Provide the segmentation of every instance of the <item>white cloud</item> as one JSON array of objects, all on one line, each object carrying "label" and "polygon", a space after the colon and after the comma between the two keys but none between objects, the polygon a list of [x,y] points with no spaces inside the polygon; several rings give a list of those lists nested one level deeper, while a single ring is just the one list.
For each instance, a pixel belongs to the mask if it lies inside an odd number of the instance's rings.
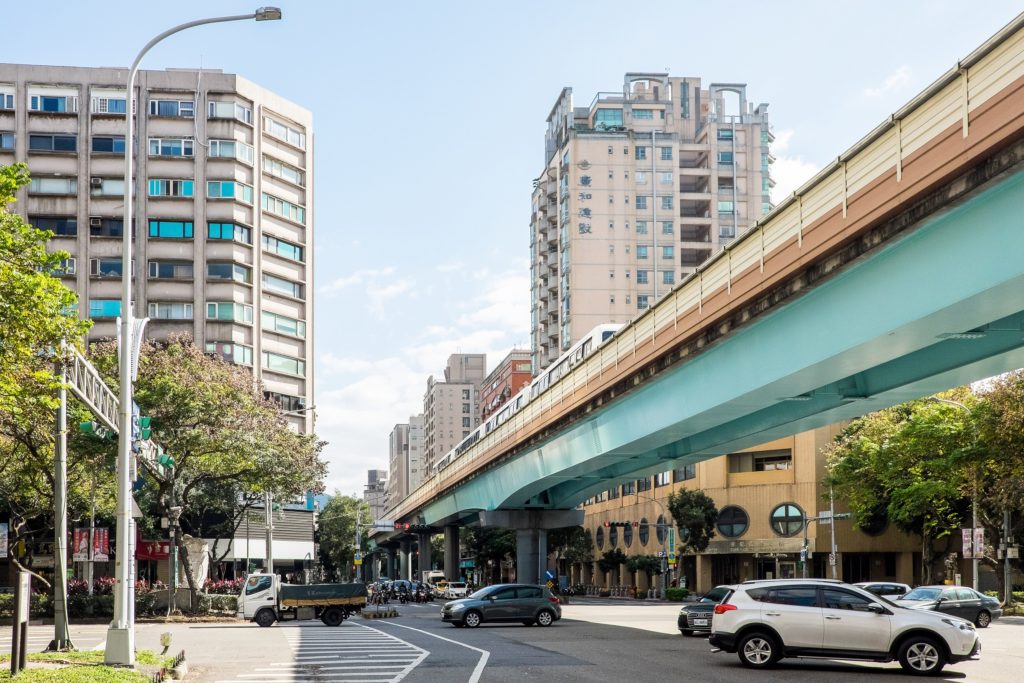
[{"label": "white cloud", "polygon": [[356,286],[390,277],[395,273],[395,267],[387,267],[380,269],[366,269],[358,270],[348,275],[337,278],[319,288],[319,292],[325,294],[335,293],[352,286]]},{"label": "white cloud", "polygon": [[367,288],[366,293],[368,302],[371,310],[375,313],[381,312],[382,305],[389,300],[397,297],[413,290],[413,282],[410,280],[400,280],[381,286],[371,286]]},{"label": "white cloud", "polygon": [[866,87],[863,91],[864,96],[870,98],[877,98],[889,93],[898,91],[910,82],[911,78],[911,70],[909,66],[905,64],[899,67],[883,81],[882,85],[877,87]]},{"label": "white cloud", "polygon": [[438,265],[435,268],[436,271],[441,273],[456,272],[460,270],[464,267],[463,263],[459,261],[452,262]]},{"label": "white cloud", "polygon": [[776,159],[771,168],[771,174],[775,184],[771,192],[772,203],[778,204],[811,178],[816,173],[820,170],[819,166],[811,162],[805,161],[801,155],[790,156],[784,153],[789,150],[795,131],[791,129],[777,131],[772,146],[772,152],[776,155]]}]

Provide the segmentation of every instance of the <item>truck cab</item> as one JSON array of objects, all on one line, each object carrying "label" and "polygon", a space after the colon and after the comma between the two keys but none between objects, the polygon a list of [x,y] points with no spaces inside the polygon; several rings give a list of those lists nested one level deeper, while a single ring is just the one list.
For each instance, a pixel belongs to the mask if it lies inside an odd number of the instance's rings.
[{"label": "truck cab", "polygon": [[242,588],[237,603],[237,616],[248,621],[252,621],[261,608],[270,608],[274,613],[276,618],[278,585],[281,581],[277,576],[269,574],[252,574],[248,578]]}]

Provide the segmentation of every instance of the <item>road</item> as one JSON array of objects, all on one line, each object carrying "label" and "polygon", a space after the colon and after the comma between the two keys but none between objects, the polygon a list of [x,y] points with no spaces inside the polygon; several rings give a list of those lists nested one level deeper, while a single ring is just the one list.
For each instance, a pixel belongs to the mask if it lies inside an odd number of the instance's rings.
[{"label": "road", "polygon": [[[743,669],[735,655],[712,653],[705,638],[682,638],[674,628],[678,605],[589,600],[564,607],[563,620],[548,628],[485,624],[476,630],[456,629],[439,621],[439,605],[399,605],[400,618],[376,620],[353,619],[334,629],[315,621],[276,625],[266,630],[251,624],[138,624],[138,647],[159,650],[159,635],[167,630],[173,634],[173,652],[185,648],[191,671],[188,680],[206,683],[290,683],[294,681],[341,681],[506,683],[536,680],[546,682],[668,680],[691,676],[706,681],[757,683],[765,680],[818,682],[827,679],[830,683],[908,681],[897,663],[881,664],[810,660],[784,660],[768,675]],[[1024,667],[1024,617],[1000,620],[981,632],[984,645],[982,659],[947,667],[938,680],[1003,683],[1019,680]],[[104,626],[72,626],[73,637],[80,648],[102,646]],[[30,648],[41,651],[52,636],[52,625],[30,628]],[[10,630],[0,630],[0,651],[10,651]]]}]

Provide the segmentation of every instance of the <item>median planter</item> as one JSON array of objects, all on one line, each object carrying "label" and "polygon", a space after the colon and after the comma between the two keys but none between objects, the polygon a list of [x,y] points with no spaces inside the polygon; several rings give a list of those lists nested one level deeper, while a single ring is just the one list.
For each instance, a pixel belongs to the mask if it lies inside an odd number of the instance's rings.
[{"label": "median planter", "polygon": [[364,619],[371,619],[394,618],[399,616],[398,612],[393,609],[386,609],[388,610],[374,611],[361,611],[360,614]]}]

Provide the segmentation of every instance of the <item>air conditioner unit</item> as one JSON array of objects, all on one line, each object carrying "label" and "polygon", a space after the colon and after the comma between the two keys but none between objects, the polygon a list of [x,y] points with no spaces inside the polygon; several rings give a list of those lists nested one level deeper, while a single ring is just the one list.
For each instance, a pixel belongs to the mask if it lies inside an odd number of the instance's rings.
[{"label": "air conditioner unit", "polygon": [[95,187],[99,187],[103,185],[103,178],[99,177],[90,177],[90,184]]},{"label": "air conditioner unit", "polygon": [[98,216],[89,216],[89,223],[90,227],[102,227],[102,217]]}]

